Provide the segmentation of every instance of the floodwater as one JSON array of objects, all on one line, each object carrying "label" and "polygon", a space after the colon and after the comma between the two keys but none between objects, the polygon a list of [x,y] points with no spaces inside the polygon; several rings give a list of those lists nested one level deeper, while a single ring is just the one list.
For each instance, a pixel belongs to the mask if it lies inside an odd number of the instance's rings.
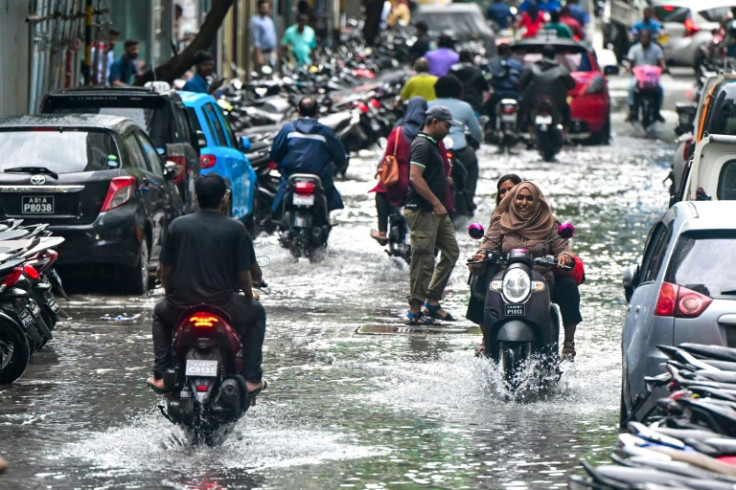
[{"label": "floodwater", "polygon": [[[23,378],[9,388],[0,388],[0,452],[11,464],[0,480],[1,488],[480,488],[564,488],[568,473],[579,470],[581,457],[595,462],[606,459],[615,443],[620,387],[620,331],[624,316],[622,268],[638,259],[650,225],[666,207],[668,166],[674,145],[631,135],[618,116],[613,124],[617,134],[611,146],[566,148],[555,163],[542,163],[536,152],[520,149],[518,155],[500,158],[488,146],[482,149],[477,219],[486,225],[493,206],[496,178],[511,171],[540,184],[558,217],[576,223],[577,233],[572,247],[586,261],[587,281],[581,288],[584,321],[577,336],[578,360],[568,365],[558,385],[533,401],[505,402],[490,363],[472,355],[480,337],[477,329],[441,335],[364,335],[356,332],[365,325],[399,323],[406,309],[407,271],[389,259],[368,234],[375,224],[371,187],[377,152],[368,151],[352,159],[347,179],[337,183],[348,206],[334,216],[338,222],[322,261],[295,263],[274,237],[259,237],[256,246],[272,291],[261,298],[269,315],[263,367],[270,385],[221,448],[194,448],[182,443],[182,433],[162,417],[156,408],[160,398],[144,386],[151,364],[150,318],[157,292],[142,298],[78,295],[63,306],[72,318],[58,325],[55,339],[33,359]],[[462,254],[443,303],[456,316],[464,316],[468,295],[464,262],[476,247],[464,232],[468,219],[457,226]]]}]

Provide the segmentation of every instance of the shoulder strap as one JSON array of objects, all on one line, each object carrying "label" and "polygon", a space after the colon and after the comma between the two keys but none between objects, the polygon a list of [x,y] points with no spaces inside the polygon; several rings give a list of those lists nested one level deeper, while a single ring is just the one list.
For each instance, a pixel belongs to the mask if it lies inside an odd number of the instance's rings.
[{"label": "shoulder strap", "polygon": [[398,141],[400,136],[401,136],[401,131],[402,127],[400,125],[397,130],[397,133],[395,141],[395,145],[393,155],[396,156],[397,152]]}]

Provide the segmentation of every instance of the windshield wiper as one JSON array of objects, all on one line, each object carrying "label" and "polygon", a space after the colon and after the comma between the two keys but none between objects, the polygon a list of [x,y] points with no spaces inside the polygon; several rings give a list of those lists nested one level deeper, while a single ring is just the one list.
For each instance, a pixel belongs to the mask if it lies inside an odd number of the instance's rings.
[{"label": "windshield wiper", "polygon": [[18,167],[8,168],[3,171],[6,173],[24,173],[45,174],[50,176],[57,180],[58,180],[59,174],[45,167],[37,167],[29,166],[27,167]]}]

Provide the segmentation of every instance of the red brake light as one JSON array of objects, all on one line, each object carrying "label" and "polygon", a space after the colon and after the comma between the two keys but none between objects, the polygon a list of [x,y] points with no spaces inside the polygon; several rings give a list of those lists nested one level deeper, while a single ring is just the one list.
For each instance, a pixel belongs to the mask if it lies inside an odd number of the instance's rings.
[{"label": "red brake light", "polygon": [[8,287],[12,286],[18,281],[20,277],[23,272],[23,267],[16,267],[9,271],[4,278],[0,286],[0,290],[4,290]]},{"label": "red brake light", "polygon": [[368,105],[364,102],[360,101],[355,104],[357,108],[361,110],[362,112],[367,113],[369,112],[369,108]]},{"label": "red brake light", "polygon": [[296,182],[294,185],[294,192],[298,195],[304,196],[313,195],[315,190],[315,184],[312,182]]},{"label": "red brake light", "polygon": [[505,114],[511,114],[515,113],[515,106],[511,105],[505,105],[504,107],[503,105],[502,112]]},{"label": "red brake light", "polygon": [[664,11],[670,12],[674,11],[675,7],[671,5],[666,5],[662,7]]},{"label": "red brake light", "polygon": [[685,36],[691,36],[701,29],[700,28],[700,27],[696,25],[692,18],[687,18],[684,23],[685,31]]},{"label": "red brake light", "polygon": [[168,156],[166,159],[169,161],[173,161],[179,167],[177,176],[171,181],[177,183],[181,181],[187,173],[186,162],[186,156]]},{"label": "red brake light", "polygon": [[201,154],[199,160],[200,164],[200,168],[205,169],[214,167],[216,163],[216,159],[215,155],[205,154]]},{"label": "red brake light", "polygon": [[654,314],[657,316],[671,316],[680,318],[685,317],[698,317],[710,304],[713,300],[707,296],[687,288],[666,282],[662,282]]},{"label": "red brake light", "polygon": [[196,313],[190,316],[187,321],[192,324],[196,328],[211,328],[219,321],[218,317],[212,315],[208,313]]},{"label": "red brake light", "polygon": [[136,179],[132,176],[127,176],[123,177],[116,177],[111,180],[109,187],[100,212],[105,212],[120,206],[126,203],[133,197],[136,186]]},{"label": "red brake light", "polygon": [[24,273],[31,279],[35,281],[37,281],[41,279],[39,272],[33,266],[29,264],[24,264],[23,269]]},{"label": "red brake light", "polygon": [[278,164],[275,162],[272,161],[268,163],[268,169],[270,170],[274,170],[278,168]]},{"label": "red brake light", "polygon": [[205,385],[197,385],[197,391],[200,392],[206,392],[208,387]]},{"label": "red brake light", "polygon": [[381,105],[379,101],[375,98],[371,98],[370,101],[371,105],[375,108],[377,109],[380,108]]}]

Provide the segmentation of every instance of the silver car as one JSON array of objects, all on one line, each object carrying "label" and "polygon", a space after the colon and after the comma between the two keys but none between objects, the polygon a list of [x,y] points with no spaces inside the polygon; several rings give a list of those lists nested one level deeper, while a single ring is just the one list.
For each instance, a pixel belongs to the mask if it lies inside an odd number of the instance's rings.
[{"label": "silver car", "polygon": [[724,21],[731,16],[731,7],[736,7],[736,0],[672,0],[668,1],[654,0],[652,6],[656,18],[663,26],[663,32],[658,41],[664,49],[665,60],[669,63],[688,66],[695,66],[699,47],[710,43],[713,37],[713,31],[719,29]]},{"label": "silver car", "polygon": [[[624,288],[629,302],[622,334],[622,355],[623,361],[621,407],[621,422],[628,418],[637,397],[645,388],[644,377],[664,373],[665,356],[657,349],[657,345],[675,345],[685,342],[693,342],[736,347],[736,218],[736,201],[690,201],[677,203],[653,226],[647,239],[641,264],[629,267],[624,276]],[[637,403],[632,418],[642,418],[660,396],[666,396],[666,389],[660,388],[643,404]]]}]

